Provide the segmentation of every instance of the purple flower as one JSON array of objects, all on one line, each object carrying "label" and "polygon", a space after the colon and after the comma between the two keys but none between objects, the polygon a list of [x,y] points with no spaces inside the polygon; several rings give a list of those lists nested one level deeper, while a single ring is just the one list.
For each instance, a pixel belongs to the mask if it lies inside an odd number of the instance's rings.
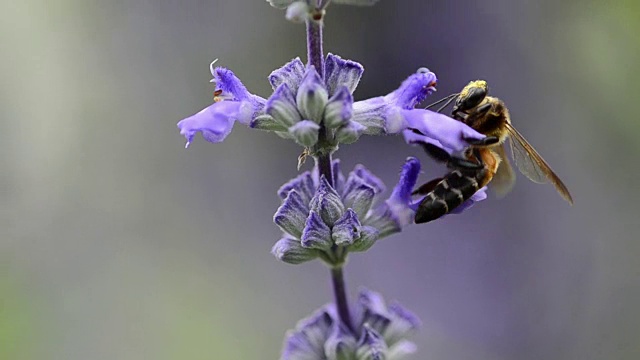
[{"label": "purple flower", "polygon": [[317,170],[305,172],[283,185],[278,193],[283,202],[274,216],[274,221],[286,235],[273,246],[272,253],[282,261],[296,264],[319,257],[330,264],[341,264],[349,251],[363,251],[369,248],[380,238],[378,229],[366,223],[374,200],[380,189],[380,181],[359,165],[346,179],[339,169],[339,162],[335,160],[333,185],[323,176],[319,178]]},{"label": "purple flower", "polygon": [[[333,170],[333,186],[325,177],[319,177],[316,169],[312,172],[305,172],[283,185],[277,193],[283,202],[274,216],[274,221],[286,235],[273,246],[272,253],[281,260],[288,263],[298,264],[319,257],[331,265],[342,264],[348,252],[359,252],[367,250],[378,240],[400,231],[406,226],[414,223],[415,211],[422,198],[413,199],[411,195],[420,172],[420,162],[414,158],[408,158],[402,168],[399,180],[389,197],[383,201],[379,201],[385,188],[384,183],[360,164],[346,177],[339,171],[339,161],[334,161]],[[486,197],[484,188],[452,213],[459,213]]]},{"label": "purple flower", "polygon": [[423,101],[427,96],[434,92],[437,81],[436,75],[425,68],[421,68],[405,80],[399,88],[387,95],[356,102],[353,105],[353,114],[352,121],[356,122],[365,127],[364,133],[373,135],[386,134],[396,134],[411,129],[416,129],[428,137],[430,142],[450,151],[460,151],[469,146],[465,139],[481,139],[486,137],[461,122],[439,113],[423,109],[415,109],[416,105]]},{"label": "purple flower", "polygon": [[218,67],[212,70],[216,87],[214,103],[198,113],[179,122],[180,133],[187,138],[187,146],[191,143],[196,133],[201,132],[206,141],[213,142],[221,142],[230,133],[234,123],[237,121],[256,129],[275,132],[282,137],[294,140],[302,146],[309,148],[317,143],[321,124],[335,131],[335,139],[327,142],[328,146],[336,147],[339,141],[350,143],[356,141],[366,128],[351,121],[353,113],[353,93],[364,70],[359,63],[341,58],[330,53],[326,58],[324,71],[325,79],[321,77],[313,66],[305,66],[300,59],[296,58],[270,74],[269,79],[274,91],[268,100],[249,93],[243,84],[230,70]]},{"label": "purple flower", "polygon": [[416,351],[416,346],[405,338],[412,335],[420,326],[420,321],[414,314],[395,302],[387,306],[381,296],[375,292],[362,289],[358,300],[357,307],[358,312],[354,332],[347,329],[341,323],[336,313],[334,304],[326,305],[307,318],[299,322],[295,329],[288,332],[284,343],[281,360],[295,360],[382,359],[391,360],[402,359]]},{"label": "purple flower", "polygon": [[222,142],[230,132],[235,121],[248,125],[252,119],[263,113],[266,100],[256,95],[251,94],[231,70],[220,67],[214,69],[212,65],[211,71],[213,78],[212,82],[216,84],[214,103],[201,111],[179,122],[178,126],[181,134],[187,139],[186,148],[190,145],[196,133],[201,132],[206,141],[215,142]]},{"label": "purple flower", "polygon": [[[435,91],[437,79],[434,73],[424,68],[408,77],[399,88],[385,96],[354,102],[353,94],[365,69],[359,63],[343,59],[336,55],[328,54],[324,63],[324,79],[320,76],[313,66],[306,66],[298,57],[270,74],[269,79],[274,91],[268,99],[251,94],[237,77],[230,70],[219,67],[211,70],[216,84],[214,103],[196,114],[179,122],[180,133],[187,138],[187,147],[199,131],[208,142],[221,142],[231,132],[233,124],[237,121],[256,129],[275,132],[282,137],[293,140],[305,147],[310,149],[317,144],[321,126],[333,130],[322,146],[334,149],[341,143],[354,143],[363,134],[377,135],[402,133],[407,137],[421,136],[423,140],[443,148],[450,152],[460,151],[468,146],[467,139],[481,139],[485,137],[461,122],[435,112],[414,107]],[[416,135],[408,129],[415,129],[424,135]]]}]

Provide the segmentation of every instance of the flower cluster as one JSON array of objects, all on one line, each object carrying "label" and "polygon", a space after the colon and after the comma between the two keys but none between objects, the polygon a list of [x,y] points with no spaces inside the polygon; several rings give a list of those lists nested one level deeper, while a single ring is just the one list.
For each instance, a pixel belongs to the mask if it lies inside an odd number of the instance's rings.
[{"label": "flower cluster", "polygon": [[[272,247],[272,253],[282,261],[293,264],[298,264],[319,258],[334,266],[342,265],[348,253],[368,250],[378,240],[402,230],[405,226],[412,224],[416,209],[422,198],[412,199],[411,195],[416,183],[421,166],[417,158],[409,157],[401,169],[400,177],[391,194],[386,200],[380,201],[385,188],[383,182],[363,166],[359,165],[345,177],[340,170],[338,159],[333,162],[333,178],[331,182],[323,176],[319,176],[317,167],[311,172],[307,171],[286,183],[277,191],[282,203],[274,215],[274,221],[286,234]],[[461,205],[454,213],[459,213],[472,206],[476,202],[484,198],[479,193]]]},{"label": "flower cluster", "polygon": [[221,67],[212,68],[213,81],[216,85],[214,103],[198,113],[179,122],[180,133],[187,139],[187,147],[192,141],[197,132],[201,132],[206,141],[219,142],[225,139],[236,121],[257,129],[274,132],[282,137],[292,139],[308,149],[317,144],[320,127],[324,126],[332,135],[325,143],[317,145],[329,149],[335,149],[339,143],[353,143],[363,134],[382,135],[413,131],[418,131],[425,140],[452,152],[458,152],[469,146],[467,140],[479,140],[485,137],[463,123],[436,112],[414,107],[435,91],[437,79],[434,73],[423,67],[411,75],[394,91],[387,95],[354,102],[352,95],[363,73],[363,67],[357,62],[343,59],[330,53],[324,63],[324,80],[313,66],[305,66],[298,57],[271,73],[269,80],[275,92],[267,99],[250,93],[232,71]]},{"label": "flower cluster", "polygon": [[333,162],[333,178],[331,182],[323,176],[319,176],[316,168],[313,172],[305,172],[283,185],[277,193],[283,202],[274,216],[274,221],[285,233],[284,237],[275,244],[272,251],[277,258],[285,262],[296,264],[308,261],[318,257],[333,265],[342,265],[348,252],[364,251],[370,248],[377,240],[396,232],[411,221],[410,196],[419,172],[420,165],[417,159],[410,158],[404,166],[400,180],[391,196],[383,202],[374,207],[385,187],[382,181],[360,164],[346,177],[340,172],[338,160]]},{"label": "flower cluster", "polygon": [[378,359],[395,360],[402,359],[416,350],[415,344],[405,339],[421,326],[419,318],[396,302],[392,303],[387,306],[380,294],[365,289],[360,292],[357,304],[355,329],[348,329],[339,321],[334,304],[325,305],[308,318],[301,320],[295,329],[288,333],[284,343],[281,360],[371,360]]}]

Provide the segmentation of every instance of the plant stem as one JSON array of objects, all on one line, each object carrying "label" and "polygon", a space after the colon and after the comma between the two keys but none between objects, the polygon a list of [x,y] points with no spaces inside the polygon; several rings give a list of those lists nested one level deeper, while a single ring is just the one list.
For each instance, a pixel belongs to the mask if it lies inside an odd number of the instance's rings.
[{"label": "plant stem", "polygon": [[[324,79],[324,64],[323,41],[322,35],[324,10],[318,10],[317,15],[306,21],[307,37],[307,47],[308,63],[314,66],[320,77]],[[336,307],[340,321],[352,332],[354,331],[348,303],[342,265],[331,267],[331,276]],[[321,124],[319,135],[318,144],[321,149],[315,152],[314,156],[320,176],[324,176],[331,185],[334,186],[334,177],[332,171],[332,148],[326,149],[321,148],[330,143],[331,133]]]},{"label": "plant stem", "polygon": [[331,268],[331,273],[334,293],[335,301],[338,314],[341,321],[351,332],[355,334],[355,330],[352,323],[348,302],[346,295],[345,283],[344,278],[342,266],[338,267]]},{"label": "plant stem", "polygon": [[324,65],[323,42],[323,38],[322,34],[323,28],[323,24],[322,19],[317,20],[311,19],[306,20],[307,36],[307,47],[308,63],[314,66],[321,78],[324,78]]}]

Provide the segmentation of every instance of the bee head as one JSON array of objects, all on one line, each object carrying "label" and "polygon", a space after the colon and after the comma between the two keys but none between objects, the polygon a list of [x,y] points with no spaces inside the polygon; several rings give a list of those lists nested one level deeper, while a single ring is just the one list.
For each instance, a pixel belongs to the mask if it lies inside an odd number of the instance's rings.
[{"label": "bee head", "polygon": [[453,110],[454,113],[460,111],[466,111],[471,109],[479,105],[484,99],[488,93],[488,86],[486,81],[482,80],[475,80],[466,85],[460,93],[454,105]]}]

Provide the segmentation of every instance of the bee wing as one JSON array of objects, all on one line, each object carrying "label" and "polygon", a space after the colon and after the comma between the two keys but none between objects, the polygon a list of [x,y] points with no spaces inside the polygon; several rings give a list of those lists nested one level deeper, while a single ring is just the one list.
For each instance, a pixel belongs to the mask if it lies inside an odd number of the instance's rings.
[{"label": "bee wing", "polygon": [[532,181],[538,183],[545,183],[549,181],[553,184],[562,197],[573,205],[573,200],[567,188],[564,184],[545,161],[537,152],[515,128],[507,122],[506,126],[510,136],[510,142],[513,158],[519,170]]},{"label": "bee wing", "polygon": [[513,169],[506,154],[505,144],[504,144],[493,149],[501,160],[496,173],[489,184],[499,198],[501,198],[511,191],[515,183],[516,177]]}]

